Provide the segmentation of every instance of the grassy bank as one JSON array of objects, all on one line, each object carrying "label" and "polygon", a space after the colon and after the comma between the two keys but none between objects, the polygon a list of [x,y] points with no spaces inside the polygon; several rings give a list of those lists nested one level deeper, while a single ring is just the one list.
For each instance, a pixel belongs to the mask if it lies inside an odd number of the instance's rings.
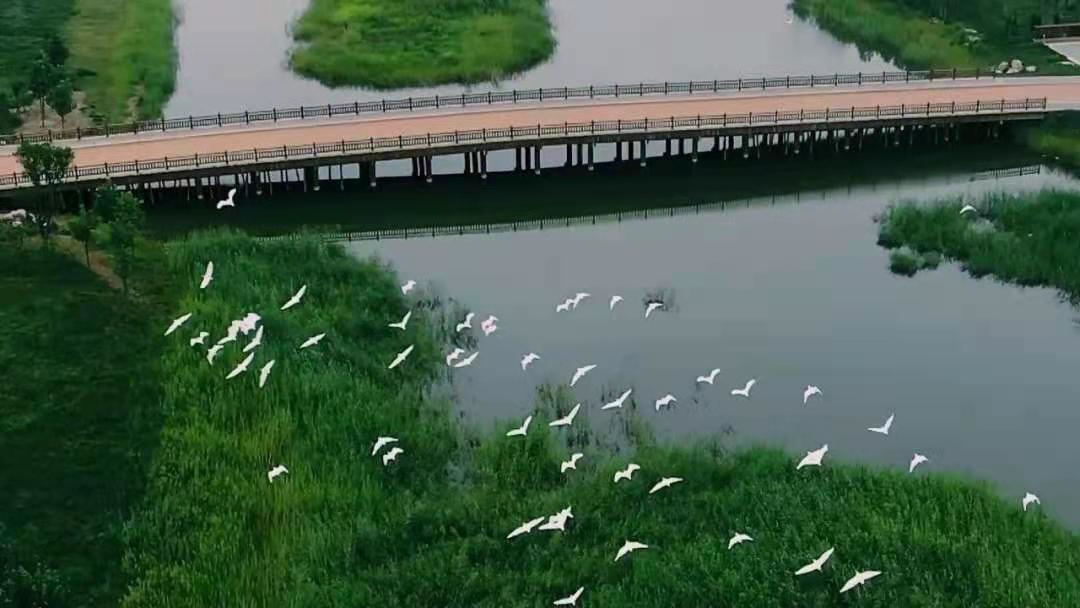
[{"label": "grassy bank", "polygon": [[[797,13],[813,20],[824,29],[843,41],[855,43],[863,53],[878,53],[893,62],[911,69],[934,67],[995,67],[1001,62],[1019,58],[1026,65],[1035,65],[1041,74],[1077,73],[1076,67],[1059,64],[1064,59],[1043,46],[1031,42],[1031,24],[1040,22],[1041,0],[976,0],[961,2],[930,2],[926,0],[794,0],[793,4]],[[979,40],[974,40],[965,28],[976,30]]]},{"label": "grassy bank", "polygon": [[555,43],[544,0],[314,0],[292,32],[298,43],[291,56],[291,64],[296,71],[330,85],[360,85],[378,88],[388,88],[455,83],[472,83],[497,80],[540,63],[553,53]]},{"label": "grassy bank", "polygon": [[942,200],[930,205],[903,204],[890,209],[882,220],[879,243],[888,248],[906,247],[920,254],[940,254],[948,259],[958,261],[974,276],[993,275],[1002,280],[1022,285],[1040,285],[1058,288],[1074,302],[1080,301],[1080,243],[1075,236],[1080,233],[1080,194],[1071,192],[1044,191],[1036,194],[1019,196],[991,195],[977,203],[978,213],[959,214],[963,201],[956,199]]},{"label": "grassy bank", "polygon": [[[730,454],[714,446],[666,448],[637,432],[633,460],[643,467],[632,483],[615,485],[610,480],[628,457],[613,454],[579,419],[572,432],[551,430],[545,423],[566,410],[570,396],[561,389],[541,392],[528,438],[506,438],[501,433],[520,420],[506,421],[495,434],[457,428],[446,404],[427,389],[441,371],[443,320],[422,293],[406,333],[385,327],[407,309],[393,275],[374,262],[358,262],[317,241],[258,243],[234,233],[197,233],[170,246],[168,271],[190,287],[172,314],[194,313],[186,327],[164,341],[164,438],[154,463],[146,507],[128,529],[129,566],[136,579],[124,607],[219,606],[545,606],[585,585],[585,605],[698,606],[722,601],[731,606],[834,606],[840,584],[858,568],[885,571],[858,599],[863,606],[1070,605],[1080,602],[1080,540],[1037,512],[1021,513],[1015,501],[1002,502],[987,487],[941,476],[923,477],[831,463],[820,470],[795,471],[792,457],[765,448]],[[242,356],[243,339],[227,346],[213,367],[186,340],[201,329],[220,335],[227,323],[250,311],[262,313],[266,333],[249,373],[227,382],[223,376]],[[564,534],[537,532],[507,542],[505,535],[521,522],[571,505],[575,516]],[[393,435],[406,451],[387,468],[369,453],[377,435]],[[791,572],[833,545],[837,553],[823,574],[796,579]],[[627,538],[649,543],[653,548],[612,564],[614,553]],[[647,489],[660,475],[685,477],[686,483],[646,498]],[[560,476],[557,465],[572,449],[587,453],[576,472]],[[286,312],[277,309],[302,283],[309,286],[302,304]],[[216,281],[206,290],[197,289],[198,277],[209,260],[215,261]],[[725,543],[735,531],[750,533],[757,541],[728,552]],[[276,362],[266,387],[258,389],[254,372],[272,357]],[[385,369],[390,359],[408,344],[416,345],[411,357],[396,370]],[[310,350],[296,350],[305,337],[326,332],[326,340]],[[275,464],[286,464],[290,473],[269,484],[265,473]]]},{"label": "grassy bank", "polygon": [[[150,451],[156,441],[156,408],[161,396],[155,368],[160,354],[158,310],[153,299],[134,303],[108,287],[73,258],[59,253],[32,249],[20,254],[0,245],[0,332],[4,337],[0,352],[0,377],[5,387],[0,393],[0,480],[6,498],[0,504],[0,521],[17,562],[33,570],[35,562],[58,572],[67,601],[33,605],[115,606],[127,587],[122,571],[122,526],[142,491]],[[0,603],[13,600],[3,592],[9,582],[7,555],[0,555]]]}]

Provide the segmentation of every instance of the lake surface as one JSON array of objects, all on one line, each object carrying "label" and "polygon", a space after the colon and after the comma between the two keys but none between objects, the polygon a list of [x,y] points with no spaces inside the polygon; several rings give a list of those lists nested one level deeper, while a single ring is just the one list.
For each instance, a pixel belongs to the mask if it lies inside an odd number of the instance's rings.
[{"label": "lake surface", "polygon": [[[662,437],[680,441],[733,428],[738,442],[769,442],[799,454],[829,443],[831,459],[905,467],[915,451],[931,458],[916,474],[938,471],[962,472],[997,482],[1004,496],[1018,500],[1026,490],[1041,495],[1048,511],[1074,527],[1080,524],[1080,491],[1075,470],[1080,448],[1073,436],[1080,419],[1078,313],[1050,289],[1025,289],[970,277],[952,264],[905,279],[887,271],[887,253],[876,245],[875,215],[896,199],[1074,185],[1070,180],[1044,168],[1039,175],[976,181],[963,174],[757,199],[722,211],[618,223],[528,232],[355,243],[348,245],[357,256],[379,255],[408,277],[478,313],[475,324],[491,313],[499,318],[497,333],[479,337],[479,357],[471,368],[453,371],[454,387],[466,416],[487,429],[496,419],[519,422],[531,409],[538,384],[568,382],[576,366],[599,365],[572,390],[597,429],[619,413],[599,412],[600,405],[630,387],[641,412]],[[673,308],[643,320],[644,300],[652,292],[666,293]],[[575,311],[556,314],[554,306],[580,290],[593,294]],[[728,392],[753,377],[758,380],[749,400],[735,399]],[[679,398],[674,408],[655,413],[652,402],[668,392]],[[820,386],[825,395],[803,406],[801,392],[808,383]],[[897,414],[890,437],[865,431],[884,422],[890,413]],[[694,378],[720,367],[716,386],[697,387]],[[543,357],[523,373],[518,362],[527,351]],[[626,300],[609,313],[608,298],[620,293]]]},{"label": "lake surface", "polygon": [[[586,0],[550,0],[549,5],[559,47],[547,62],[516,77],[497,83],[483,83],[471,87],[479,90],[546,87],[817,73],[876,71],[893,68],[881,59],[862,60],[854,46],[841,43],[808,23],[797,20],[788,25],[787,0]],[[179,59],[176,92],[165,109],[166,116],[176,116],[397,97],[459,93],[469,87],[454,86],[376,91],[354,88],[330,88],[290,72],[287,62],[292,40],[288,29],[308,5],[308,0],[175,0],[180,23],[176,31]]]}]

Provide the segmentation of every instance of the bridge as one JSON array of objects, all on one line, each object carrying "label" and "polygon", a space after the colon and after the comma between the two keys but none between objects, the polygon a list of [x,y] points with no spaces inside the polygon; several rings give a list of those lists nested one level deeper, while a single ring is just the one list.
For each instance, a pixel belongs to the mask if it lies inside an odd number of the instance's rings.
[{"label": "bridge", "polygon": [[958,138],[963,128],[977,125],[992,136],[1005,122],[1041,119],[1049,112],[1080,108],[1080,77],[999,78],[981,71],[933,71],[743,79],[491,92],[176,118],[0,138],[0,191],[34,187],[13,154],[19,140],[47,140],[71,147],[76,157],[64,185],[73,189],[92,188],[107,182],[130,187],[152,188],[169,186],[194,188],[201,198],[204,187],[240,186],[258,189],[295,178],[305,188],[318,189],[322,176],[343,183],[345,167],[354,165],[375,186],[375,162],[411,158],[414,175],[432,181],[432,156],[464,155],[466,172],[486,178],[488,152],[512,149],[517,169],[539,172],[541,147],[566,146],[566,164],[593,167],[596,147],[614,145],[616,158],[647,162],[646,143],[661,141],[670,155],[673,141],[696,162],[701,144],[722,153],[760,154],[763,148],[813,154],[815,146],[861,149],[865,144],[909,145],[917,140]]}]

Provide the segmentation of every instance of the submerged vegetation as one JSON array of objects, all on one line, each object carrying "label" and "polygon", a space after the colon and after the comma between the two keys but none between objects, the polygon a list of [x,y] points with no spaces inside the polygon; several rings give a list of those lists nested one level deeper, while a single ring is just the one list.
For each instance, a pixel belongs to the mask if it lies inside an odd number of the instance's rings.
[{"label": "submerged vegetation", "polygon": [[[584,426],[551,430],[545,422],[567,412],[570,396],[561,389],[541,389],[533,425],[526,438],[502,436],[527,413],[510,409],[496,434],[458,427],[447,403],[428,388],[441,375],[443,322],[423,292],[406,332],[385,327],[409,309],[391,272],[374,261],[356,262],[338,248],[311,238],[261,243],[235,232],[197,233],[169,245],[168,273],[190,287],[170,315],[194,314],[184,329],[164,340],[162,367],[164,427],[143,509],[127,527],[128,565],[134,581],[124,607],[232,605],[541,606],[584,586],[588,605],[697,606],[723,598],[732,606],[833,606],[841,584],[858,568],[884,571],[858,599],[863,606],[1070,605],[1080,602],[1080,540],[1041,514],[1002,501],[986,486],[938,475],[926,477],[840,464],[799,472],[786,454],[759,448],[730,454],[716,443],[680,448],[659,445],[645,432],[633,432],[633,461],[643,467],[631,482],[612,484],[612,474],[629,460],[629,453],[615,454]],[[227,382],[224,375],[241,359],[244,339],[227,345],[213,366],[187,339],[199,331],[218,332],[250,311],[262,313],[266,336],[248,373]],[[570,506],[574,515],[565,532],[535,532],[507,541],[506,534],[523,522]],[[379,435],[395,436],[404,453],[387,467],[370,450]],[[823,573],[797,578],[791,572],[834,545],[837,552]],[[660,476],[683,476],[685,483],[648,497],[646,491]],[[613,564],[614,552],[629,538],[651,547]],[[559,465],[573,450],[586,453],[577,470],[560,475]],[[756,541],[728,552],[726,542],[735,531],[749,533]],[[215,262],[215,280],[206,291],[196,288],[206,262]],[[302,285],[309,285],[303,302],[284,312],[277,308]],[[401,367],[387,370],[389,360],[411,343],[416,349]],[[276,362],[264,388],[257,387],[256,371],[270,359]],[[300,351],[297,345],[318,332],[327,336],[318,346]],[[290,471],[269,484],[266,471],[280,463]],[[617,415],[635,429],[632,404]]]},{"label": "submerged vegetation", "polygon": [[1047,190],[1031,195],[988,195],[978,206],[978,212],[958,213],[965,202],[961,199],[946,199],[927,206],[908,203],[891,208],[882,220],[878,243],[888,248],[907,247],[919,256],[941,255],[948,259],[959,261],[967,271],[976,276],[993,275],[1005,281],[1023,285],[1055,286],[1074,302],[1080,298],[1080,193]]},{"label": "submerged vegetation", "polygon": [[494,81],[542,62],[554,51],[555,43],[544,0],[314,0],[297,24],[293,34],[300,44],[292,52],[291,63],[295,70],[330,85],[359,85],[381,88]]}]

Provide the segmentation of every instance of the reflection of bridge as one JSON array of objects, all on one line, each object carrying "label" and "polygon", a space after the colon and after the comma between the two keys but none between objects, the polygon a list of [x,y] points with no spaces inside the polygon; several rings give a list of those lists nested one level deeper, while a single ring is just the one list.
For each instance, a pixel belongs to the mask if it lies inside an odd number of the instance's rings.
[{"label": "reflection of bridge", "polygon": [[[296,120],[286,120],[294,111],[270,111],[277,122],[266,118],[266,112],[153,121],[128,126],[125,134],[68,132],[76,161],[67,181],[73,185],[95,186],[105,181],[147,187],[164,184],[193,186],[201,193],[204,186],[224,183],[261,188],[295,171],[303,188],[318,188],[319,179],[342,179],[344,165],[357,164],[373,185],[375,161],[411,158],[414,174],[430,180],[433,155],[464,155],[466,172],[486,176],[488,152],[515,149],[517,168],[539,172],[542,146],[566,146],[566,163],[593,166],[597,144],[613,144],[617,159],[645,160],[645,143],[662,140],[670,154],[673,140],[695,160],[702,141],[716,151],[738,150],[744,155],[770,147],[812,154],[815,146],[844,149],[954,138],[975,123],[994,135],[1005,121],[1040,119],[1049,111],[1080,108],[1080,78],[957,79],[931,80],[923,72],[641,85],[621,87],[558,89],[526,92],[479,94],[410,100],[407,108],[399,101],[300,109]],[[9,146],[0,150],[0,190],[30,187]],[[379,103],[388,115],[367,116]]]}]

